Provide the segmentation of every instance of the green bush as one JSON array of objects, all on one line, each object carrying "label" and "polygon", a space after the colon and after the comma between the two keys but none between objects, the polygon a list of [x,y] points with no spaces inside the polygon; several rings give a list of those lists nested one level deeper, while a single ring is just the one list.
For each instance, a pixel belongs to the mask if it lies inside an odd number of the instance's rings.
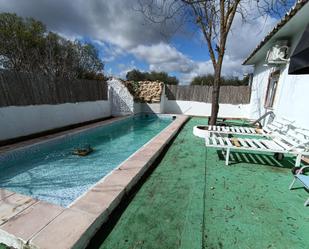
[{"label": "green bush", "polygon": [[133,69],[126,74],[126,79],[130,81],[136,81],[134,82],[143,81],[158,81],[162,82],[166,84],[175,85],[179,84],[179,80],[175,77],[174,76],[170,76],[165,72],[161,72],[151,71],[150,73],[148,72],[140,72],[139,70],[135,69]]}]

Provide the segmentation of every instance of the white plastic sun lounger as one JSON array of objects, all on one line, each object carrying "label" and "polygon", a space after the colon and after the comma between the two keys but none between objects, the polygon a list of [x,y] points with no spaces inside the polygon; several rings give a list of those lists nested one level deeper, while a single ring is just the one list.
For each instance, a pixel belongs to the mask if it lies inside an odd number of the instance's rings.
[{"label": "white plastic sun lounger", "polygon": [[288,130],[289,126],[292,122],[287,120],[281,119],[277,119],[272,122],[261,128],[256,128],[241,126],[219,126],[215,125],[197,126],[194,127],[193,132],[196,136],[202,137],[209,136],[213,133],[227,134],[236,135],[246,135],[263,136],[267,137],[268,136],[272,136],[273,133],[279,131],[284,132]]},{"label": "white plastic sun lounger", "polygon": [[224,149],[226,150],[226,160],[225,164],[228,165],[229,163],[229,157],[231,149],[232,150],[257,151],[262,152],[266,152],[286,154],[291,154],[297,156],[295,166],[299,166],[303,155],[309,155],[309,146],[308,148],[309,140],[305,135],[301,135],[302,138],[298,137],[294,137],[290,135],[279,135],[271,139],[260,139],[238,138],[219,137],[217,136],[205,137],[205,143],[206,147],[210,147]]},{"label": "white plastic sun lounger", "polygon": [[[291,190],[293,186],[297,179],[298,180],[304,185],[304,186],[308,191],[309,189],[309,176],[302,174],[303,173],[305,168],[309,168],[309,166],[304,166],[301,168],[300,169],[296,175],[294,175],[294,178],[290,186],[289,187],[290,191]],[[305,206],[309,205],[309,198],[305,201],[304,206]]]}]

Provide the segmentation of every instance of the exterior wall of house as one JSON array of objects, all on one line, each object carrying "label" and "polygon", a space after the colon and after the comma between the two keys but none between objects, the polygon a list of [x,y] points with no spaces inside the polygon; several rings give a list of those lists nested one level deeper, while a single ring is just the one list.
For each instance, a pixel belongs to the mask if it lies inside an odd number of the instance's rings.
[{"label": "exterior wall of house", "polygon": [[0,140],[4,140],[12,138],[19,137],[65,126],[97,119],[110,116],[111,114],[109,101],[101,101],[85,102],[60,104],[54,105],[39,105],[17,106],[0,107],[0,120],[5,120],[5,122],[0,122]]},{"label": "exterior wall of house", "polygon": [[248,109],[248,117],[254,119],[255,119],[261,116],[268,111],[268,110],[264,108],[265,99],[266,95],[267,88],[269,75],[271,71],[271,69],[262,65],[265,63],[261,63],[257,65],[256,65],[254,69],[254,74],[252,82],[251,95],[250,103]]},{"label": "exterior wall of house", "polygon": [[304,128],[309,129],[309,111],[308,113],[309,105],[309,75],[288,75],[288,67],[285,67],[280,76],[278,89],[276,101],[274,107],[274,111],[277,115],[288,119],[294,122],[295,125]]},{"label": "exterior wall of house", "polygon": [[[289,63],[280,67],[280,75],[273,106],[272,108],[265,108],[264,106],[268,83],[269,76],[273,69],[269,66],[265,66],[265,61],[260,61],[255,67],[252,85],[252,91],[250,105],[248,109],[248,117],[254,119],[259,117],[271,109],[277,116],[282,117],[294,122],[295,125],[304,128],[309,129],[309,118],[306,112],[309,102],[308,98],[309,88],[309,75],[288,75]],[[291,51],[294,50],[301,36],[301,33],[297,33],[290,39],[291,43]]]}]

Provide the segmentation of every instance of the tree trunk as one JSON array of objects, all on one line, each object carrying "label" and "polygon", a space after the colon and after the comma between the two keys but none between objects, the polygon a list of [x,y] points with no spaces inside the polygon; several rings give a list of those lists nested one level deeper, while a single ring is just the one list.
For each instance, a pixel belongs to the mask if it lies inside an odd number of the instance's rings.
[{"label": "tree trunk", "polygon": [[221,70],[216,70],[215,73],[214,78],[214,82],[212,90],[212,100],[211,115],[209,123],[209,125],[215,125],[217,120],[219,109],[219,100],[220,88],[221,74]]}]

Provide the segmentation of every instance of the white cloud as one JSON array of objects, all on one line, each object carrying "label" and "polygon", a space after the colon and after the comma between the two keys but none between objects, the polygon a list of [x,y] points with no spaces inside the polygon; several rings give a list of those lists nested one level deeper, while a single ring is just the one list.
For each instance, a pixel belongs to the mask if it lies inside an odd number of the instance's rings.
[{"label": "white cloud", "polygon": [[[227,76],[235,76],[242,77],[242,75],[252,70],[252,68],[247,66],[242,66],[242,63],[246,57],[271,29],[277,21],[276,19],[269,17],[258,17],[251,21],[243,22],[240,15],[237,14],[234,21],[233,26],[228,38],[222,71],[222,75]],[[148,46],[146,45],[140,45],[130,51],[135,55],[135,56],[149,63],[149,69],[153,70],[171,72],[176,72],[180,73],[180,82],[187,85],[195,76],[213,73],[213,68],[211,60],[205,61],[195,61],[191,59],[186,55],[182,53],[170,45],[160,41],[160,43]],[[251,13],[252,17],[258,13]],[[256,12],[256,10],[254,9],[250,11]]]},{"label": "white cloud", "polygon": [[105,62],[109,62],[114,60],[118,57],[127,54],[127,51],[120,47],[116,45],[98,40],[93,40],[92,42],[96,44],[100,49],[102,52],[103,50],[104,60]]},{"label": "white cloud", "polygon": [[120,71],[117,76],[118,77],[125,79],[126,78],[126,74],[130,71],[136,68],[135,62],[136,61],[132,60],[129,65],[125,64],[118,64],[118,68]]},{"label": "white cloud", "polygon": [[[1,11],[15,12],[19,15],[27,17],[31,16],[40,20],[47,25],[48,29],[59,32],[70,39],[81,37],[89,37],[102,48],[104,59],[107,63],[129,53],[149,64],[149,70],[165,71],[169,73],[175,73],[180,75],[180,82],[185,83],[189,83],[193,77],[213,72],[211,61],[195,61],[187,55],[183,53],[167,42],[167,37],[163,36],[159,26],[147,23],[142,14],[134,10],[133,7],[137,0],[115,0],[111,1],[97,0],[88,1],[78,0],[71,1],[67,0],[29,0],[25,1],[15,0],[0,0]],[[222,74],[227,75],[240,76],[249,69],[240,65],[241,63],[276,22],[275,18],[267,17],[269,18],[258,17],[257,9],[248,7],[248,16],[255,16],[256,18],[250,22],[243,23],[240,14],[236,15],[231,32],[228,38],[226,52]],[[120,69],[120,75],[125,75],[128,70],[132,69],[136,65],[132,64]],[[196,41],[192,41],[192,46],[196,46]],[[178,44],[178,47],[181,51],[181,44]],[[207,53],[206,47],[204,52]]]},{"label": "white cloud", "polygon": [[72,1],[70,0],[29,0],[25,1],[15,0],[0,0],[1,11],[15,12],[19,15],[26,17],[30,16],[40,20],[47,25],[49,29],[62,33],[69,37],[84,36],[94,39],[111,43],[118,46],[123,49],[127,49],[135,47],[141,44],[150,45],[167,39],[162,33],[158,25],[152,24],[145,22],[144,16],[139,12],[135,10],[136,0],[125,1],[121,0],[106,1],[102,0],[93,0],[89,1],[77,0]]},{"label": "white cloud", "polygon": [[193,70],[194,62],[175,48],[168,44],[160,42],[160,43],[153,45],[148,46],[144,45],[140,45],[130,51],[135,55],[135,56],[149,63],[150,70],[171,72],[176,71],[182,73],[187,73]]}]

